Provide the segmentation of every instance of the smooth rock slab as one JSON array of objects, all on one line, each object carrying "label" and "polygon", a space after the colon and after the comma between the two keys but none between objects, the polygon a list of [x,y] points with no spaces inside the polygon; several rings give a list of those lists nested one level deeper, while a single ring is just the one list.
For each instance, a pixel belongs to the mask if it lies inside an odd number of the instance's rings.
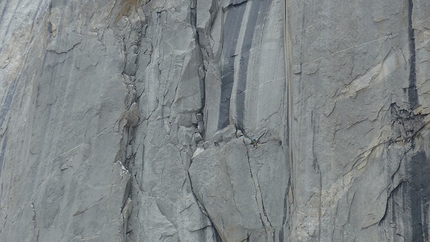
[{"label": "smooth rock slab", "polygon": [[239,138],[218,146],[214,146],[195,157],[189,170],[193,190],[196,196],[206,210],[210,218],[220,235],[223,241],[242,241],[249,238],[253,241],[265,240],[265,234],[264,227],[261,220],[257,200],[257,193],[250,167],[248,152],[242,138]]}]

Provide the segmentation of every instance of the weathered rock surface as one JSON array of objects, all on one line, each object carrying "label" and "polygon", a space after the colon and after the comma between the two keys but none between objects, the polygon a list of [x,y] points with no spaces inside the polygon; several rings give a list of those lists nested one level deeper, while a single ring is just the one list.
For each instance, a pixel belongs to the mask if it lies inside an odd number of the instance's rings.
[{"label": "weathered rock surface", "polygon": [[358,0],[354,1],[244,0],[118,0],[85,2],[58,0],[3,0],[0,4],[0,241],[315,241],[427,241],[429,237],[430,155],[429,112],[430,2],[413,0]]},{"label": "weathered rock surface", "polygon": [[[419,74],[417,59],[430,59],[423,51],[429,45],[415,36],[415,28],[427,22],[426,18],[418,17],[422,11],[428,11],[428,7],[415,1],[357,1],[351,2],[325,1],[314,4],[291,0],[288,9],[286,40],[289,45],[286,58],[290,61],[289,75],[291,108],[290,131],[292,158],[292,186],[293,192],[291,226],[290,240],[307,241],[311,240],[358,241],[425,241],[428,233],[427,214],[428,205],[426,192],[428,185],[423,184],[429,162],[427,150],[429,140],[427,128],[429,103],[422,90],[425,77]],[[302,13],[302,18],[296,18],[297,12]]]}]

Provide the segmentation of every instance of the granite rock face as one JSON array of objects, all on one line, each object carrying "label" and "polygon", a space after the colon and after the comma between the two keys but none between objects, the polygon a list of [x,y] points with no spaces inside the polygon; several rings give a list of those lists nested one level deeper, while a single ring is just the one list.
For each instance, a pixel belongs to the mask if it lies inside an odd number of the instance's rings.
[{"label": "granite rock face", "polygon": [[[428,109],[429,102],[424,91],[428,75],[421,74],[424,63],[430,56],[424,51],[428,46],[428,33],[424,38],[425,26],[430,22],[421,13],[429,11],[429,5],[412,1],[325,1],[314,3],[290,1],[287,10],[286,42],[288,63],[287,70],[290,86],[290,135],[292,156],[291,181],[293,192],[290,240],[307,241],[313,240],[328,241],[426,241],[428,237],[428,186],[427,182],[429,162]],[[297,12],[303,13],[297,18]]]},{"label": "granite rock face", "polygon": [[296,0],[117,0],[84,2],[60,0],[3,0],[0,6],[0,241],[226,241],[427,241],[429,237],[430,158],[429,106],[430,2],[413,0],[300,1]]}]

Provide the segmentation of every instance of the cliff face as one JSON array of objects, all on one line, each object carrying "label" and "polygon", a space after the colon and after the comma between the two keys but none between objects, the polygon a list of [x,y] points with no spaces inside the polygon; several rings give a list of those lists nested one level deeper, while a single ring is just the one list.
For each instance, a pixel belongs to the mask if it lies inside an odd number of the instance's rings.
[{"label": "cliff face", "polygon": [[372,241],[426,241],[428,237],[428,191],[429,153],[428,115],[429,109],[427,67],[429,41],[427,29],[430,23],[423,13],[429,13],[430,4],[416,1],[325,1],[313,4],[291,1],[287,13],[287,57],[291,99],[290,110],[290,132],[292,157],[291,174],[291,187],[293,196],[291,218],[291,236],[297,240]]},{"label": "cliff face", "polygon": [[179,0],[175,1],[149,0],[76,1],[56,0],[5,0],[0,3],[0,173],[0,241],[328,241],[427,241],[429,236],[430,158],[429,106],[430,2],[411,0],[302,1],[296,0]]}]

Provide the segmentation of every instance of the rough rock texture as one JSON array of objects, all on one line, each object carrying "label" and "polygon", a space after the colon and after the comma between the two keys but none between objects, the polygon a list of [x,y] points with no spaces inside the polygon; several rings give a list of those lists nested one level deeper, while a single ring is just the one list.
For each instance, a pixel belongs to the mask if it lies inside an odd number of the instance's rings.
[{"label": "rough rock texture", "polygon": [[429,241],[430,166],[430,19],[430,2],[414,0],[284,0],[102,0],[83,1],[48,0],[2,0],[0,8],[0,241],[206,241],[210,242],[275,241]]},{"label": "rough rock texture", "polygon": [[419,1],[320,1],[316,2],[290,1],[287,5],[287,20],[286,34],[290,104],[291,175],[292,193],[291,231],[289,238],[300,241],[428,241],[428,215],[429,135],[428,129],[429,111],[428,89],[424,88],[429,77],[422,71],[428,67],[429,27],[428,15],[430,4]]}]

